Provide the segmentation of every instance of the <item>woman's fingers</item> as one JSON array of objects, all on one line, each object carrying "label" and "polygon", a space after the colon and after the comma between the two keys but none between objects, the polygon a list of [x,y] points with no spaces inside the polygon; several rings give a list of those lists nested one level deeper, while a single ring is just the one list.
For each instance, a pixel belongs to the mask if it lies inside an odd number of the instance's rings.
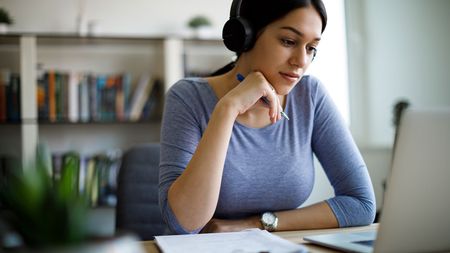
[{"label": "woman's fingers", "polygon": [[[282,109],[278,95],[276,91],[272,85],[268,81],[262,73],[258,71],[254,71],[249,73],[243,80],[240,80],[242,83],[235,88],[230,94],[235,94],[243,99],[242,102],[243,109],[239,110],[241,114],[243,113],[258,100],[262,100],[269,110],[268,112],[271,123],[275,123],[277,121],[281,119],[281,113]],[[259,90],[259,93],[252,93],[255,95],[260,94],[261,97],[258,98],[250,95],[251,90],[255,91]],[[246,93],[248,95],[241,96]]]},{"label": "woman's fingers", "polygon": [[269,116],[272,123],[274,123],[279,120],[279,118],[281,111],[281,107],[279,99],[275,90],[268,82],[267,85],[269,89],[269,90],[266,91],[267,95],[267,96],[264,97],[263,100],[267,101],[268,104],[270,108],[269,112]]}]

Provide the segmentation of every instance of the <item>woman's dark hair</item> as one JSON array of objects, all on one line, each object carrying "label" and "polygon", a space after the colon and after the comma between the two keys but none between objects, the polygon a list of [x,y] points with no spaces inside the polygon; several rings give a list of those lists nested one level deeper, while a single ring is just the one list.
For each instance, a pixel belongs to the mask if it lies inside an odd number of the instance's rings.
[{"label": "woman's dark hair", "polygon": [[[242,0],[240,11],[240,16],[249,22],[254,34],[257,36],[261,30],[271,23],[283,17],[293,10],[299,8],[303,8],[312,5],[316,10],[318,12],[322,22],[322,33],[324,32],[327,22],[327,15],[325,7],[322,0]],[[232,62],[214,72],[211,76],[223,74],[231,70],[234,66],[234,62]],[[253,44],[256,38],[253,38]]]}]

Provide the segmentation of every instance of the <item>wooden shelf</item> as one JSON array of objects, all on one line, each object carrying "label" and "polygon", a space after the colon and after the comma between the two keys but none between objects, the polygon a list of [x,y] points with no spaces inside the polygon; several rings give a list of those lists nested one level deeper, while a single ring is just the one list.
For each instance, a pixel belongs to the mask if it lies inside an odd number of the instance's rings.
[{"label": "wooden shelf", "polygon": [[[226,50],[221,39],[206,39],[171,37],[124,36],[114,35],[90,36],[79,36],[73,33],[25,33],[21,34],[9,33],[0,35],[0,67],[6,67],[20,74],[21,80],[21,121],[4,123],[0,124],[15,129],[17,143],[20,148],[23,162],[34,160],[34,154],[37,143],[43,141],[48,142],[56,149],[64,149],[72,147],[86,151],[92,149],[91,139],[96,141],[95,148],[129,148],[134,142],[159,141],[159,131],[161,119],[161,112],[148,120],[135,122],[127,121],[51,122],[37,119],[36,85],[37,73],[36,65],[45,69],[56,69],[75,71],[83,71],[87,70],[93,73],[119,73],[128,72],[135,77],[149,70],[154,77],[163,80],[162,95],[173,84],[184,76],[185,72],[204,71],[199,67],[210,68],[211,72],[230,60],[232,53]],[[70,142],[76,143],[71,147]]]}]

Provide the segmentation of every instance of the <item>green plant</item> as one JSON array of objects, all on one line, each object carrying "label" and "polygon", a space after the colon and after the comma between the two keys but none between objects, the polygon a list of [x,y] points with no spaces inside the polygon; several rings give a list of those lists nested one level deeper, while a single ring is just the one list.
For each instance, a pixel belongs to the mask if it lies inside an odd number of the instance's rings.
[{"label": "green plant", "polygon": [[0,193],[0,199],[5,209],[2,213],[2,217],[11,227],[16,232],[21,236],[26,247],[31,248],[46,248],[64,245],[80,243],[88,238],[87,221],[88,202],[84,196],[79,194],[77,189],[77,185],[76,160],[70,160],[65,161],[60,180],[53,180],[48,172],[48,168],[41,162],[37,162],[34,168],[28,168],[21,173],[17,173],[1,186]]},{"label": "green plant", "polygon": [[211,24],[208,18],[204,16],[200,15],[194,17],[189,20],[188,25],[189,27],[194,29],[198,28],[202,26],[210,26]]},{"label": "green plant", "polygon": [[14,23],[14,21],[9,14],[4,8],[0,8],[0,23],[5,23],[10,25]]}]

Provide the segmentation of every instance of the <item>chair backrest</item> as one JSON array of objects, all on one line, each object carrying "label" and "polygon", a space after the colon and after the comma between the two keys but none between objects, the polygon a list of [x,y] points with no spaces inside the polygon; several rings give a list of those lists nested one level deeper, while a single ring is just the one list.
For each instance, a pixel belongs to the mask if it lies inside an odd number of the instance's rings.
[{"label": "chair backrest", "polygon": [[116,232],[131,232],[139,236],[141,240],[151,240],[156,235],[166,234],[168,230],[166,225],[162,218],[159,207],[158,200],[159,161],[160,155],[160,143],[151,143],[134,147],[125,152],[122,159],[122,164],[118,176],[118,185],[116,215]]}]

